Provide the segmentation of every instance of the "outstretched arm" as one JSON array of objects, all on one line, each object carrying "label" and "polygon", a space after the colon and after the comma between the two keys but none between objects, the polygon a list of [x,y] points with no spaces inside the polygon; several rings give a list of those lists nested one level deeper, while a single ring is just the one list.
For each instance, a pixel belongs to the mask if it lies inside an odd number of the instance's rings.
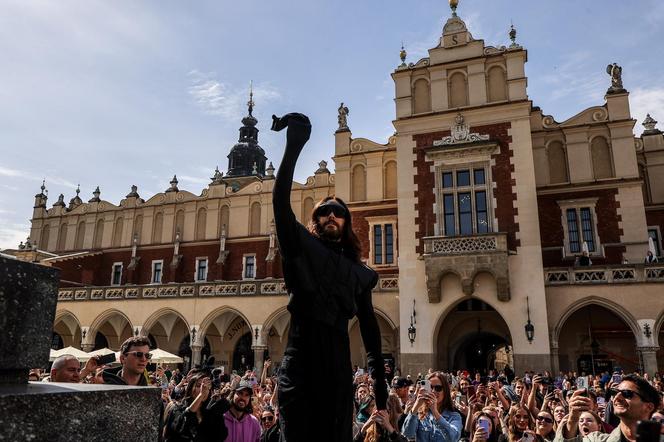
[{"label": "outstretched arm", "polygon": [[382,356],[381,336],[379,326],[376,318],[371,299],[371,291],[360,296],[358,300],[358,310],[357,314],[362,338],[367,354],[367,361],[369,370],[374,381],[374,391],[377,409],[382,410],[386,409],[386,404],[388,395],[384,369],[384,362]]},{"label": "outstretched arm", "polygon": [[299,154],[309,138],[311,131],[311,125],[308,118],[304,114],[290,113],[280,118],[273,116],[272,130],[279,131],[287,127],[287,142],[282,160],[277,173],[273,193],[273,206],[277,236],[282,257],[286,257],[296,255],[299,249],[297,242],[297,222],[290,203],[290,195],[295,167]]}]

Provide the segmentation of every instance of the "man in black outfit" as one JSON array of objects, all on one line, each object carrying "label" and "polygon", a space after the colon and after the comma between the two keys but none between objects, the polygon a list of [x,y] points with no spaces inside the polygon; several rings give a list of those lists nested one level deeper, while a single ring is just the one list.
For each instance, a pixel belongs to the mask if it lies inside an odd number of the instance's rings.
[{"label": "man in black outfit", "polygon": [[295,442],[312,440],[341,442],[352,441],[353,392],[348,325],[350,319],[357,315],[367,356],[369,371],[374,381],[374,392],[378,409],[386,409],[387,393],[381,349],[380,332],[371,301],[371,291],[378,281],[377,273],[360,262],[360,244],[352,229],[350,212],[343,201],[335,197],[327,197],[315,205],[307,228],[297,222],[291,208],[290,195],[296,161],[311,132],[311,126],[307,117],[301,114],[288,114],[281,118],[274,116],[272,129],[278,131],[288,127],[285,152],[277,174],[273,192],[274,215],[285,280],[289,295],[288,309],[291,315],[288,341],[280,368],[278,395],[282,441]]}]

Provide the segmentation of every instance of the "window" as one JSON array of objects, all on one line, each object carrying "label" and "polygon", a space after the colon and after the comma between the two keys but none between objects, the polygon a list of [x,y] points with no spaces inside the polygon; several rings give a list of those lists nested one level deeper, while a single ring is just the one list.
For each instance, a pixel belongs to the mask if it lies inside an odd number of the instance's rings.
[{"label": "window", "polygon": [[662,256],[661,240],[659,228],[657,227],[649,226],[648,229],[648,234],[649,238],[651,238],[654,245],[655,251],[656,251],[655,256],[659,257]]},{"label": "window", "polygon": [[364,201],[367,199],[366,194],[366,174],[364,166],[358,164],[353,167],[351,171],[351,201]]},{"label": "window", "polygon": [[585,242],[589,254],[600,255],[601,249],[597,232],[597,219],[595,211],[596,197],[591,199],[577,200],[559,201],[558,204],[561,208],[563,220],[563,228],[565,240],[565,251],[567,255],[574,255],[582,253]]},{"label": "window", "polygon": [[449,88],[448,97],[449,95],[449,108],[455,108],[468,105],[468,93],[466,79],[465,75],[459,72],[458,72],[451,75],[448,80]]},{"label": "window", "polygon": [[491,231],[491,223],[489,213],[489,188],[487,184],[487,171],[486,166],[480,165],[468,166],[451,170],[443,170],[440,174],[440,185],[441,219],[442,231],[445,236],[468,235],[480,233],[487,233]]},{"label": "window", "polygon": [[195,281],[207,281],[208,262],[208,258],[196,258],[196,268]]},{"label": "window", "polygon": [[254,279],[256,274],[256,266],[255,255],[245,255],[243,258],[243,279]]},{"label": "window", "polygon": [[367,217],[370,227],[370,262],[374,265],[385,265],[390,266],[395,264],[396,260],[395,246],[396,240],[395,224],[396,217]]},{"label": "window", "polygon": [[494,66],[488,70],[488,82],[487,80],[488,92],[487,94],[489,102],[502,101],[507,99],[506,82],[506,77],[505,72],[501,66]]},{"label": "window", "polygon": [[162,282],[163,260],[155,260],[157,261],[152,261],[152,274],[151,283],[157,283],[157,284]]},{"label": "window", "polygon": [[598,136],[591,141],[591,155],[594,178],[599,179],[610,178],[614,176],[613,171],[612,153],[606,138]]},{"label": "window", "polygon": [[113,264],[112,269],[111,281],[111,285],[121,285],[122,281],[122,276],[123,266],[122,262],[117,262]]}]

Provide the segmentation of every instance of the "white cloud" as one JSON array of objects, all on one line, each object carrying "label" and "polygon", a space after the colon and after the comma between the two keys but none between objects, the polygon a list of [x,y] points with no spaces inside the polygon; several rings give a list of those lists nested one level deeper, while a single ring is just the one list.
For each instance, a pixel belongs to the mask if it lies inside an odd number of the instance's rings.
[{"label": "white cloud", "polygon": [[205,185],[209,184],[209,180],[208,178],[196,177],[185,175],[182,175],[178,176],[179,181],[183,181],[192,183],[197,184]]},{"label": "white cloud", "polygon": [[635,127],[635,133],[641,133],[644,129],[642,123],[648,113],[656,120],[661,121],[658,128],[661,130],[664,126],[664,87],[646,88],[638,87],[630,91],[630,104],[632,117],[636,119],[637,123]]},{"label": "white cloud", "polygon": [[[239,88],[219,80],[215,72],[204,73],[197,70],[193,70],[188,73],[192,84],[188,87],[188,92],[200,108],[207,114],[220,116],[224,118],[235,119],[239,115],[245,115],[248,98],[248,85]],[[263,104],[278,99],[282,96],[279,91],[268,83],[258,83],[253,86],[254,101]]]},{"label": "white cloud", "polygon": [[29,180],[34,181],[41,181],[46,179],[47,185],[50,183],[74,188],[78,185],[66,179],[60,177],[47,175],[45,176],[39,176],[28,171],[16,169],[5,167],[0,166],[0,176],[3,176],[11,178],[20,178]]},{"label": "white cloud", "polygon": [[0,243],[0,250],[7,248],[16,248],[20,242],[25,240],[29,234],[30,230],[30,224],[19,224],[10,222],[8,219],[0,219]]},{"label": "white cloud", "polygon": [[596,66],[589,52],[582,51],[578,51],[569,54],[565,58],[565,62],[559,66],[555,66],[553,72],[542,76],[539,80],[549,85],[551,89],[549,99],[554,100],[559,100],[572,97],[578,100],[580,98],[583,103],[601,103],[603,95],[609,85],[609,81],[601,66]]}]

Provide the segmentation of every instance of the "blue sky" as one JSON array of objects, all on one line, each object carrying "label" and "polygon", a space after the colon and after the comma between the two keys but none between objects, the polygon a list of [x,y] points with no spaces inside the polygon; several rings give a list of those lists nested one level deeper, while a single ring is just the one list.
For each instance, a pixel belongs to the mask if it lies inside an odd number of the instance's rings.
[{"label": "blue sky", "polygon": [[[285,137],[269,132],[270,116],[296,110],[310,115],[313,123],[313,135],[299,163],[295,178],[301,182],[317,168],[317,161],[333,156],[337,108],[341,100],[350,108],[349,125],[355,137],[366,137],[383,144],[394,130],[391,123],[394,116],[392,72],[400,62],[398,54],[403,40],[412,63],[427,55],[427,49],[435,46],[450,12],[446,0],[332,0],[157,1],[52,1],[4,0],[0,5],[0,170],[0,248],[14,247],[27,236],[34,198],[44,177],[49,191],[49,208],[63,192],[67,203],[80,182],[82,199],[89,199],[98,184],[103,198],[117,205],[135,183],[144,199],[166,189],[174,173],[180,180],[180,188],[198,194],[207,185],[216,165],[226,171],[228,150],[237,140],[240,120],[245,113],[249,80],[253,79],[260,143],[277,167]],[[560,122],[591,105],[601,105],[610,80],[604,70],[610,62],[621,64],[639,134],[646,111],[664,123],[664,2],[653,0],[592,2],[588,1],[461,0],[458,12],[476,39],[484,39],[487,45],[506,45],[510,21],[518,30],[517,42],[528,49],[528,97]]]}]

